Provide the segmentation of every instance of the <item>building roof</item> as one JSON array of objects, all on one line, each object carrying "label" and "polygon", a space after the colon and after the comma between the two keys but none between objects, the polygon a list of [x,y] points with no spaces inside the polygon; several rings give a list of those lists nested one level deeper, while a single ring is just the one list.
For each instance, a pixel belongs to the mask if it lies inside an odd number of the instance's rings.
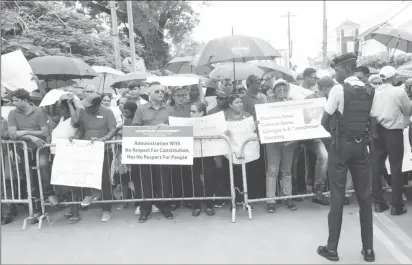
[{"label": "building roof", "polygon": [[360,27],[360,25],[349,20],[346,20],[346,21],[339,25],[337,28],[346,27]]}]

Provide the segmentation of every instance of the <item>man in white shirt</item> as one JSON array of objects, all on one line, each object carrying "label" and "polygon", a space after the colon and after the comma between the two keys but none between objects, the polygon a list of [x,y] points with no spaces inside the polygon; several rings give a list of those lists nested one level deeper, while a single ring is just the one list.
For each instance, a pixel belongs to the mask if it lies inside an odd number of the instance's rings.
[{"label": "man in white shirt", "polygon": [[389,208],[386,204],[383,196],[381,172],[387,158],[389,158],[390,168],[392,178],[391,182],[392,186],[392,202],[391,215],[400,215],[406,213],[406,208],[402,198],[403,188],[403,183],[402,164],[404,152],[404,142],[403,131],[409,124],[412,110],[410,101],[406,92],[402,87],[395,86],[396,69],[390,66],[386,66],[381,69],[380,74],[383,84],[376,89],[375,101],[372,111],[372,116],[376,117],[378,124],[378,139],[373,140],[374,148],[371,158],[371,162],[373,186],[373,196],[375,204],[375,212],[383,212]]}]

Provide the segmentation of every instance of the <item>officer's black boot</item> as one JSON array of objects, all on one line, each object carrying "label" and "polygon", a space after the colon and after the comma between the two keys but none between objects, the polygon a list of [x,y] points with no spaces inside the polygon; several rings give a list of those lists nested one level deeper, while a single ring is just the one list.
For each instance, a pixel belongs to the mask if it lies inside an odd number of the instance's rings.
[{"label": "officer's black boot", "polygon": [[385,203],[375,203],[375,212],[380,213],[385,211],[389,209],[389,206]]},{"label": "officer's black boot", "polygon": [[335,261],[335,262],[339,261],[339,257],[336,251],[327,250],[329,249],[325,246],[319,246],[317,250],[317,253],[321,256],[331,261]]},{"label": "officer's black boot", "polygon": [[405,205],[401,205],[403,206],[393,206],[392,205],[390,214],[393,215],[402,215],[408,212],[407,211],[407,210]]},{"label": "officer's black boot", "polygon": [[375,260],[375,254],[373,250],[366,250],[362,249],[361,253],[364,257],[364,260],[367,262],[374,262]]}]

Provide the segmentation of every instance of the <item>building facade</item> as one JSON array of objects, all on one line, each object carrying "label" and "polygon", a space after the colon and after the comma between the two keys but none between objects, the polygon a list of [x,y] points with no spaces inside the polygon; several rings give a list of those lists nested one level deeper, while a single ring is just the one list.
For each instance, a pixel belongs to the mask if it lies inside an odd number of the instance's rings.
[{"label": "building facade", "polygon": [[353,52],[358,53],[359,49],[359,42],[357,41],[359,34],[360,25],[349,20],[343,22],[340,26],[336,28],[336,32],[337,40],[336,39],[337,48],[336,50],[338,55],[343,54],[349,52]]}]

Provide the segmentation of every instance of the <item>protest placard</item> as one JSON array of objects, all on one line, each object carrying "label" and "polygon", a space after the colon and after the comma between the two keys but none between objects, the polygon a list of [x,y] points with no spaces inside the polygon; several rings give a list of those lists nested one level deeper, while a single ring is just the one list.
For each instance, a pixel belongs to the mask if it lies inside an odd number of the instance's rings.
[{"label": "protest placard", "polygon": [[[402,172],[412,171],[412,153],[410,144],[409,139],[409,128],[405,128],[403,132],[404,142],[404,154],[402,164]],[[388,158],[385,163],[388,173],[388,174],[392,174],[391,173],[389,161]]]},{"label": "protest placard", "polygon": [[1,56],[1,82],[8,90],[14,91],[20,88],[23,88],[29,92],[31,92],[38,89],[37,83],[33,79],[33,73],[32,69],[30,65],[23,54],[21,50],[19,50],[12,52],[8,53]]},{"label": "protest placard", "polygon": [[330,137],[330,135],[321,125],[321,120],[326,102],[326,98],[312,98],[314,99],[297,100],[263,104],[257,104],[256,106],[257,119],[259,123],[258,127],[261,141],[263,144],[267,143],[291,141]]},{"label": "protest placard", "polygon": [[53,163],[52,169],[51,184],[56,185],[79,187],[86,187],[90,188],[101,189],[102,175],[104,156],[104,150],[105,144],[102,142],[94,142],[82,140],[73,140],[73,142],[69,142],[69,140],[63,139],[56,139],[56,154]]},{"label": "protest placard", "polygon": [[205,97],[205,100],[207,104],[206,111],[208,112],[212,109],[217,106],[217,101],[216,96],[207,96],[209,97]]},{"label": "protest placard", "polygon": [[158,127],[148,126],[127,126],[123,128],[122,151],[122,164],[126,164],[175,165],[193,165],[193,130],[191,127],[171,126]]},{"label": "protest placard", "polygon": [[[230,137],[233,155],[233,160],[232,160],[234,164],[241,164],[241,162],[238,158],[240,157],[241,145],[249,138],[254,137],[258,137],[254,130],[256,129],[255,124],[253,117],[250,117],[240,121],[227,121],[227,129],[230,133]],[[255,141],[251,141],[246,144],[244,152],[244,159],[246,163],[259,159],[260,155],[260,147],[259,142]]]},{"label": "protest placard", "polygon": [[[194,137],[203,136],[210,136],[223,135],[226,130],[226,123],[225,118],[223,112],[219,112],[212,115],[196,118],[189,118],[169,117],[169,124],[173,126],[189,126],[193,127]],[[227,145],[224,140],[216,139],[209,139],[201,140],[195,139],[194,144],[194,157],[204,157],[217,156],[227,154]]]}]

